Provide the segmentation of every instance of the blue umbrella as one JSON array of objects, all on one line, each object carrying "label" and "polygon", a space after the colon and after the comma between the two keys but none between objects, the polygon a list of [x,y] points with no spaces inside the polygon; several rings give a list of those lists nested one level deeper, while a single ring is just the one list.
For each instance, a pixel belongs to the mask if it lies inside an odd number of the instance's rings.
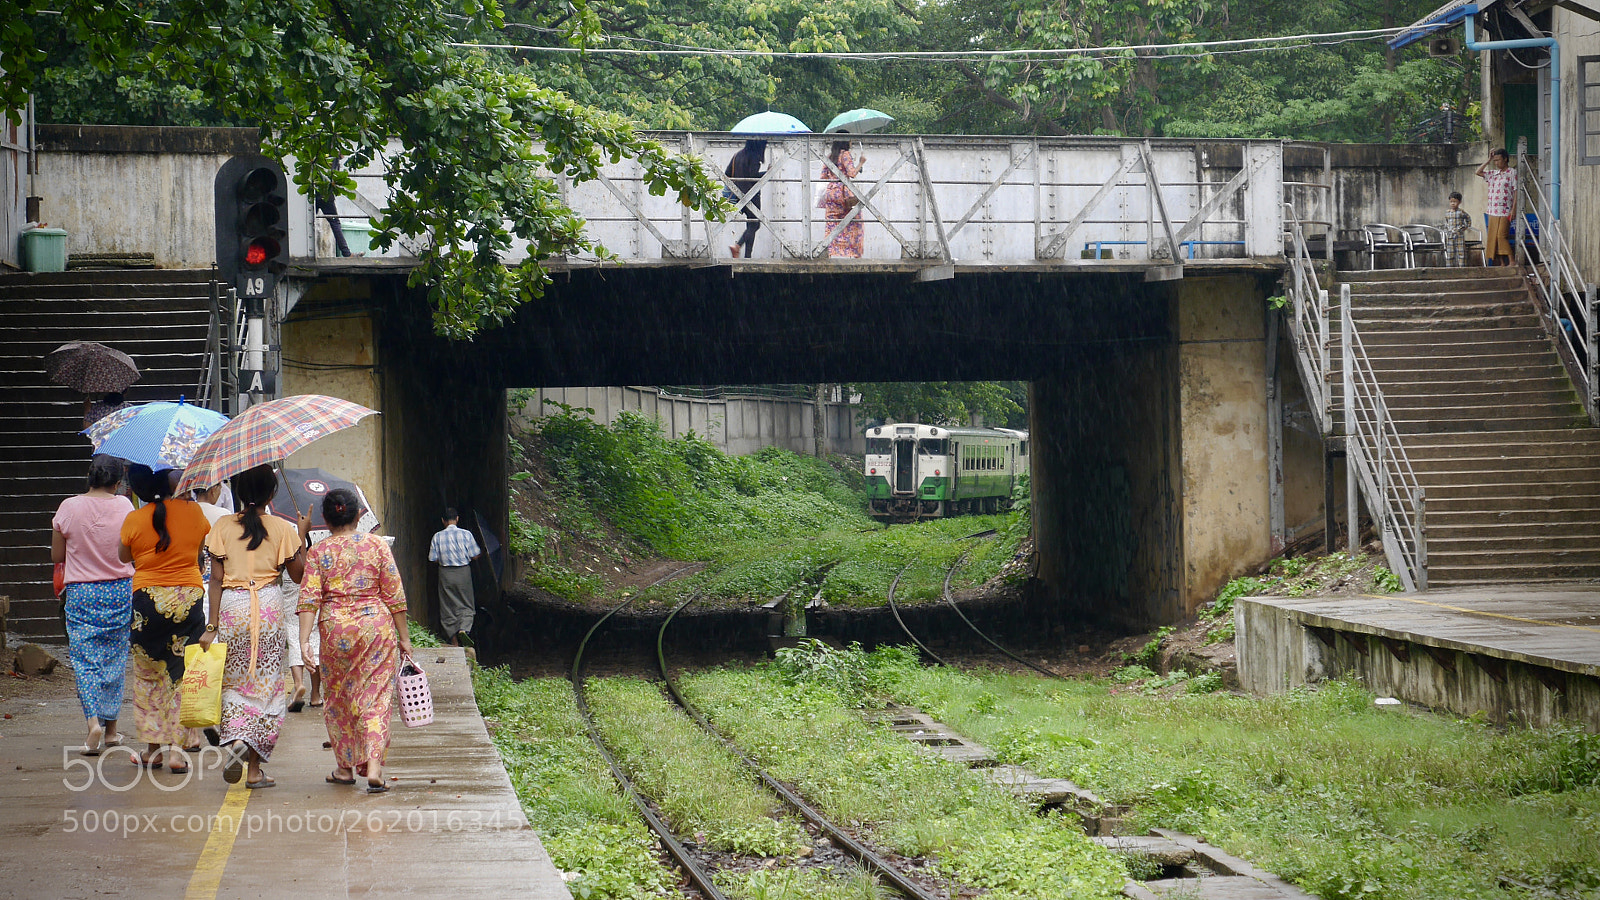
[{"label": "blue umbrella", "polygon": [[101,419],[84,432],[90,439],[96,452],[148,466],[153,470],[180,469],[187,466],[196,449],[209,435],[228,421],[226,416],[218,412],[180,402],[160,401],[120,409]]},{"label": "blue umbrella", "polygon": [[781,134],[810,133],[811,131],[801,120],[789,115],[769,110],[745,117],[730,130],[734,133],[747,134]]}]

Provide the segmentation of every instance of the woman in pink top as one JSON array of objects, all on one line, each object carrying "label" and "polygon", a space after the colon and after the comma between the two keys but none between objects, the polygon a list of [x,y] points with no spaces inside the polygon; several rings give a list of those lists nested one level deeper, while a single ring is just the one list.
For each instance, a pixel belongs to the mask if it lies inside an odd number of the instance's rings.
[{"label": "woman in pink top", "polygon": [[65,610],[70,657],[87,726],[87,738],[81,753],[90,756],[98,755],[104,747],[121,744],[116,729],[124,692],[124,679],[129,653],[132,608],[131,589],[132,565],[119,559],[121,525],[133,508],[129,499],[114,493],[125,472],[121,460],[97,454],[90,463],[87,492],[64,500],[53,518],[51,561],[64,564]]}]

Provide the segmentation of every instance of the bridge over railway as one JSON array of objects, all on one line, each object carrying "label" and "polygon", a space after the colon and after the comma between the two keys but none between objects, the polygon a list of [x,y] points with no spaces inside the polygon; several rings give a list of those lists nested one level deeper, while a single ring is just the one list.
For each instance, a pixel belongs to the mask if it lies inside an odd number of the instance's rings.
[{"label": "bridge over railway", "polygon": [[[383,410],[383,416],[305,450],[296,463],[323,466],[382,489],[368,490],[406,565],[414,603],[427,604],[422,546],[447,501],[505,522],[505,388],[610,385],[1009,379],[1030,381],[1039,594],[1064,614],[1135,625],[1176,620],[1249,561],[1266,559],[1302,526],[1322,521],[1339,482],[1323,434],[1325,389],[1303,390],[1298,356],[1269,305],[1294,257],[1308,265],[1348,253],[1364,221],[1429,221],[1437,198],[1463,186],[1464,148],[1296,145],[1279,142],[887,135],[860,138],[867,165],[852,182],[865,232],[861,259],[829,258],[830,226],[814,203],[829,144],[818,135],[770,140],[754,258],[729,258],[744,212],[718,223],[647,191],[629,160],[605,167],[595,181],[560,188],[615,260],[579,257],[548,260],[556,283],[510,322],[463,345],[436,338],[423,294],[405,286],[419,245],[403,240],[386,253],[339,259],[309,197],[291,197],[290,251],[295,263],[270,309],[268,366],[280,369],[279,393],[333,393]],[[74,252],[147,253],[159,267],[203,269],[215,252],[211,178],[226,158],[254,150],[254,134],[238,130],[41,127],[36,166],[47,219],[69,230]],[[718,173],[744,139],[730,134],[656,133],[660,142],[700,157]],[[338,204],[346,226],[382,213],[381,160],[356,175],[358,198]],[[219,334],[237,320],[220,304]],[[1302,350],[1326,348],[1325,332]]]}]

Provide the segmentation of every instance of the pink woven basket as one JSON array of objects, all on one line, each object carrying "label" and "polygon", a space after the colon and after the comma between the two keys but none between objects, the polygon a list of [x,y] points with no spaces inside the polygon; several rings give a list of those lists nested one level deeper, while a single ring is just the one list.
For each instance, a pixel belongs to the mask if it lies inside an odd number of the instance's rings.
[{"label": "pink woven basket", "polygon": [[408,727],[418,727],[433,723],[434,718],[433,703],[426,673],[408,656],[403,657],[398,676],[398,688],[400,700],[402,721]]}]

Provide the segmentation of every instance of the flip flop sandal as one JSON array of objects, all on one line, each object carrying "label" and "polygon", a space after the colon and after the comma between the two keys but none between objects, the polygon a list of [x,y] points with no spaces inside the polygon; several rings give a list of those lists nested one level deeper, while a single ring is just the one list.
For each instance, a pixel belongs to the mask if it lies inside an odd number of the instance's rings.
[{"label": "flip flop sandal", "polygon": [[220,745],[220,735],[214,726],[208,726],[202,729],[203,734],[209,744],[214,747]]},{"label": "flip flop sandal", "polygon": [[101,755],[103,751],[98,747],[92,747],[85,743],[79,750],[80,755],[87,757],[97,757]]},{"label": "flip flop sandal", "polygon": [[246,751],[239,748],[243,745],[235,745],[227,750],[228,757],[222,773],[224,781],[229,784],[236,784],[243,778]]},{"label": "flip flop sandal", "polygon": [[373,794],[377,794],[387,792],[391,789],[386,783],[378,782],[376,783],[369,781],[366,789],[366,793]]},{"label": "flip flop sandal", "polygon": [[165,763],[159,756],[153,760],[147,759],[140,755],[135,754],[130,757],[132,764],[140,768],[157,769],[162,768]]},{"label": "flip flop sandal", "polygon": [[270,777],[263,775],[261,778],[253,782],[247,781],[245,784],[246,788],[251,790],[272,788],[276,786],[276,781]]},{"label": "flip flop sandal", "polygon": [[347,785],[353,785],[357,782],[353,776],[349,778],[341,778],[331,771],[325,778],[325,782],[330,784]]},{"label": "flip flop sandal", "polygon": [[187,774],[190,770],[188,764],[180,767],[173,767],[169,766],[169,771],[173,774]]},{"label": "flip flop sandal", "polygon": [[181,748],[186,752],[189,753],[195,753],[199,752],[201,748],[201,744],[197,744]]},{"label": "flip flop sandal", "polygon": [[296,699],[288,705],[287,711],[291,713],[301,713],[305,707],[305,701],[298,699]]}]

